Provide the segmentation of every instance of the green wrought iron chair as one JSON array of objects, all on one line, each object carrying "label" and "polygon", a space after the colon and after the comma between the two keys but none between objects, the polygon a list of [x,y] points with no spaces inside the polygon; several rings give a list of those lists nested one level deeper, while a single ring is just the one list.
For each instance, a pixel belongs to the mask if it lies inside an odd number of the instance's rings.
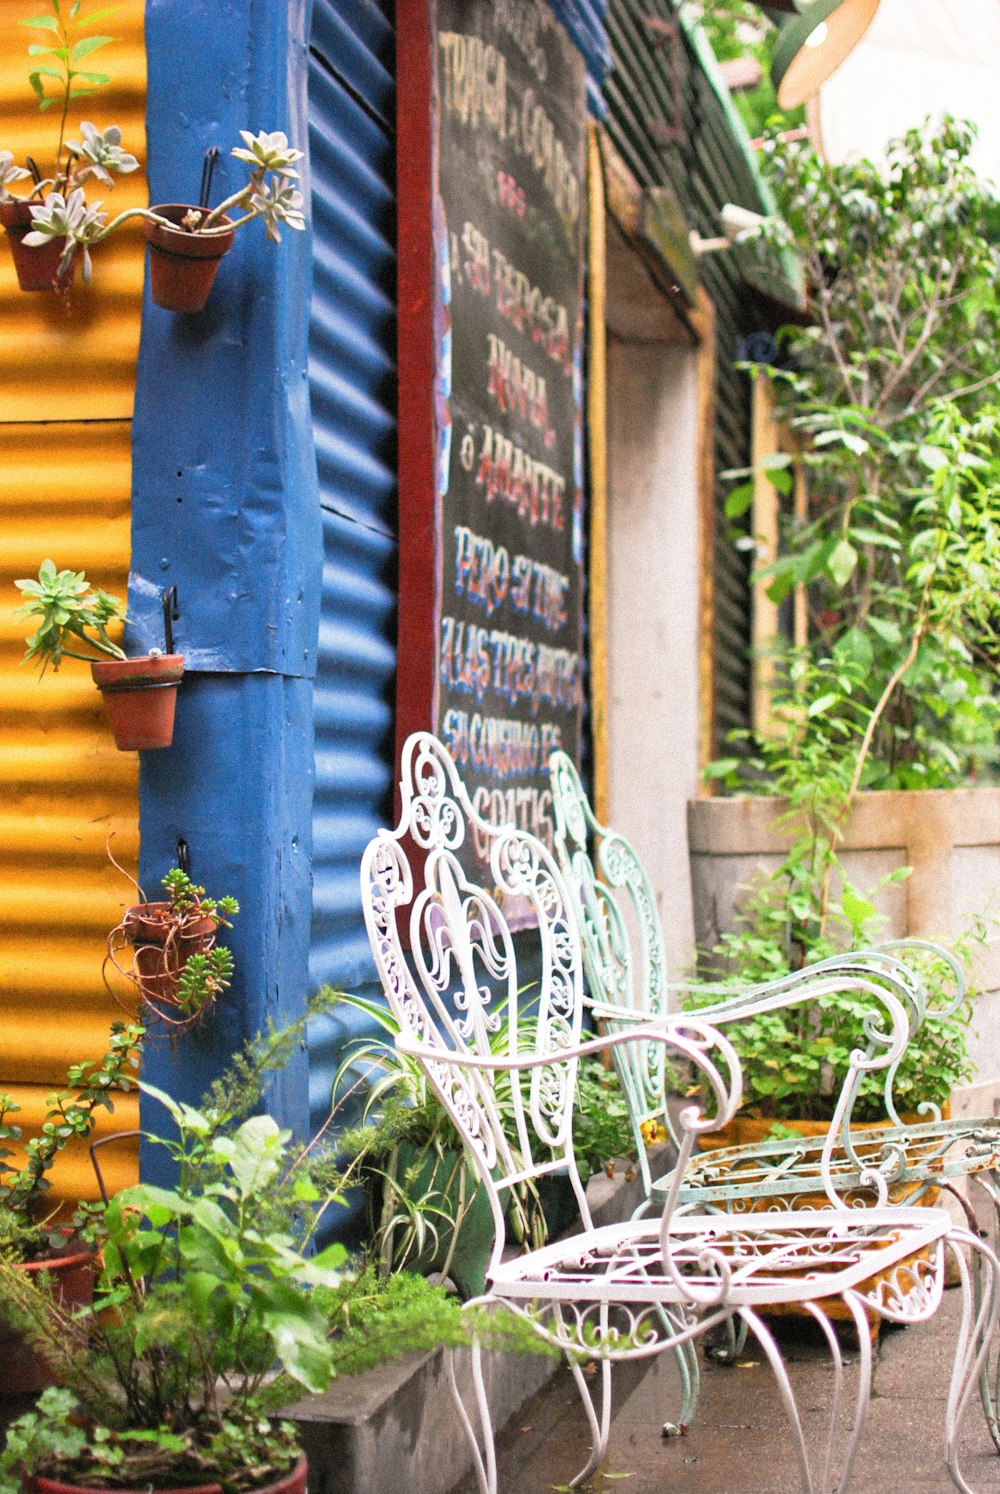
[{"label": "green wrought iron chair", "polygon": [[[845,1494],[868,1407],[873,1362],[867,1333],[861,1336],[853,1419],[837,1458],[845,1393],[842,1357],[826,1304],[841,1301],[859,1327],[869,1309],[895,1322],[925,1322],[942,1302],[945,1249],[952,1250],[962,1287],[963,1311],[945,1407],[947,1466],[953,1485],[971,1494],[957,1462],[959,1429],[997,1320],[1000,1262],[986,1244],[938,1208],[848,1207],[833,1183],[828,1144],[821,1161],[823,1208],[741,1216],[678,1209],[685,1166],[696,1137],[725,1123],[741,1103],[741,1071],[731,1042],[699,1015],[678,1013],[592,1041],[584,1040],[583,962],[572,890],[547,848],[525,831],[489,823],[474,808],[446,749],[428,733],[415,733],[402,749],[399,823],[370,842],[362,860],[361,889],[366,925],[382,988],[399,1028],[395,1046],[418,1062],[461,1136],[490,1206],[495,1235],[485,1293],[465,1308],[503,1306],[539,1338],[564,1351],[592,1430],[592,1454],[572,1484],[578,1487],[598,1465],[610,1434],[612,1363],[680,1350],[731,1318],[754,1334],[775,1375],[798,1457],[802,1494]],[[688,1101],[678,1114],[679,1166],[659,1217],[595,1228],[575,1162],[571,1128],[578,1060],[602,1047],[625,1048],[663,1049],[701,1078],[702,1101]],[[832,1358],[828,1428],[812,1458],[778,1345],[760,1314],[792,1301],[801,1304],[822,1330]],[[568,1172],[580,1206],[581,1228],[575,1235],[512,1257],[505,1250],[504,1200],[512,1190],[558,1171]],[[879,1011],[852,1057],[842,1108],[868,1075],[894,1063],[908,1040],[908,1019],[892,980],[869,983]],[[481,1491],[496,1494],[498,1474],[479,1343],[466,1381],[475,1401],[470,1417],[451,1361],[452,1392],[470,1442]],[[985,1290],[975,1303],[968,1258],[981,1259]],[[539,972],[528,997],[518,969]],[[583,1373],[586,1360],[600,1368],[592,1381]]]},{"label": "green wrought iron chair", "polygon": [[[571,759],[557,751],[550,760],[557,860],[573,889],[593,1020],[609,1033],[667,1020],[670,1005],[681,1006],[688,993],[699,993],[698,1015],[721,1030],[770,1008],[775,995],[808,1005],[827,995],[892,988],[907,1008],[911,1040],[927,1013],[927,998],[920,976],[901,959],[911,948],[928,950],[951,971],[955,984],[941,1016],[954,1012],[966,996],[961,967],[949,952],[925,940],[907,940],[828,959],[776,981],[753,985],[673,983],[668,980],[664,941],[655,898],[638,855],[630,843],[597,820]],[[841,1110],[831,1166],[837,1192],[854,1205],[931,1202],[943,1188],[957,1198],[972,1230],[980,1226],[960,1183],[972,1179],[988,1203],[995,1238],[1000,1232],[1000,1120],[944,1120],[937,1105],[920,1106],[927,1119],[915,1125],[904,1122],[896,1108],[892,1085],[903,1054],[885,1069],[883,1099],[887,1124],[871,1131],[852,1124],[851,1107]],[[821,1172],[825,1136],[779,1139],[713,1150],[691,1159],[678,1194],[678,1208],[746,1215],[759,1211],[812,1208],[822,1191]],[[663,1051],[636,1044],[613,1054],[627,1100],[646,1198],[638,1213],[662,1206],[675,1182],[675,1174],[652,1177],[645,1141],[650,1125],[663,1126],[676,1145],[677,1138],[665,1082]],[[684,1432],[697,1405],[699,1368],[693,1349],[680,1362],[683,1399],[677,1420],[664,1423],[664,1434]],[[980,1389],[993,1441],[1000,1452],[1000,1427],[984,1371]],[[719,1357],[735,1357],[741,1344],[732,1338]]]}]

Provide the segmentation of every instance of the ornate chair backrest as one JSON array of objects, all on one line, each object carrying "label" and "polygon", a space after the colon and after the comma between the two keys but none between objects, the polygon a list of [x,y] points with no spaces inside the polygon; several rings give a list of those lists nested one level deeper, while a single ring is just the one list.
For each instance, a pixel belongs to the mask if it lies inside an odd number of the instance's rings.
[{"label": "ornate chair backrest", "polygon": [[[642,863],[630,843],[597,821],[573,762],[564,752],[555,751],[549,764],[555,826],[554,841],[558,861],[573,893],[591,1006],[599,1018],[602,1006],[621,1008],[641,1019],[660,1020],[667,1015],[669,994],[665,948],[656,902]],[[659,1044],[632,1044],[613,1050],[616,1068],[627,1100],[644,1187],[648,1194],[652,1184],[643,1126],[664,1124],[674,1134],[666,1104],[665,1052]],[[604,1016],[604,1030],[617,1031],[629,1025]]]},{"label": "ornate chair backrest", "polygon": [[[538,839],[511,826],[494,827],[475,811],[445,746],[428,733],[415,733],[404,745],[401,764],[401,812],[395,831],[381,831],[365,850],[361,872],[362,899],[368,934],[384,991],[400,1029],[397,1046],[418,1059],[464,1141],[489,1196],[496,1229],[491,1271],[505,1246],[503,1191],[561,1169],[569,1170],[585,1231],[593,1228],[572,1147],[572,1120],[583,1013],[582,958],[569,891],[553,857]],[[709,1116],[690,1106],[682,1120],[682,1152],[686,1157],[697,1133],[723,1124],[739,1104],[741,1075],[732,1046],[699,1017],[677,1016],[651,1044],[668,1047],[700,1074],[703,1091],[713,1099]],[[538,983],[525,990],[518,984],[517,957],[528,943]],[[476,884],[469,870],[472,851],[485,865],[491,889]]]},{"label": "ornate chair backrest", "polygon": [[[826,960],[768,984],[733,988],[668,983],[664,942],[654,894],[634,847],[596,819],[573,762],[558,750],[550,759],[556,856],[573,893],[592,1012],[608,1031],[625,1029],[636,1019],[663,1020],[671,992],[697,991],[701,997],[717,995],[715,1002],[699,1000],[698,1016],[717,1026],[849,991],[872,998],[859,1038],[866,1043],[852,1054],[824,1152],[823,1173],[830,1202],[842,1202],[831,1181],[832,1156],[839,1146],[855,1157],[851,1134],[852,1111],[863,1081],[872,1072],[884,1072],[886,1105],[890,1119],[896,1119],[891,1084],[910,1035],[922,1019],[927,1005],[923,987],[914,972],[886,948]],[[644,1184],[648,1193],[652,1182],[641,1131],[648,1121],[660,1121],[677,1140],[664,1093],[663,1051],[645,1043],[614,1054],[629,1106]],[[899,1156],[887,1150],[881,1178],[858,1159],[857,1168],[881,1202],[902,1161]]]},{"label": "ornate chair backrest", "polygon": [[[405,742],[401,763],[401,811],[395,831],[381,831],[364,852],[361,877],[365,918],[383,989],[400,1027],[400,1046],[418,1053],[433,1086],[468,1145],[489,1195],[495,1221],[497,1256],[504,1240],[502,1191],[547,1172],[568,1168],[586,1225],[590,1219],[572,1148],[572,1113],[578,1060],[561,1055],[579,1044],[582,1026],[582,970],[578,938],[566,887],[553,858],[539,840],[510,826],[495,827],[475,811],[446,747],[429,733],[415,733]],[[552,1061],[523,1072],[462,1066],[453,1061],[456,1054],[479,1060],[548,1056]],[[537,987],[521,989],[517,953],[539,973]],[[478,860],[486,864],[476,875],[490,887],[478,886],[469,870]],[[533,924],[516,937],[510,921]]]}]

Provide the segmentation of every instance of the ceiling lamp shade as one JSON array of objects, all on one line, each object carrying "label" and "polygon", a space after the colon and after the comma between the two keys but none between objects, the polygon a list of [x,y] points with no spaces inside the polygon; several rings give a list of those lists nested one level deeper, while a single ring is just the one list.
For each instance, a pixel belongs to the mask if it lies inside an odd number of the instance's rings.
[{"label": "ceiling lamp shade", "polygon": [[794,0],[798,13],[782,22],[772,55],[771,75],[780,108],[794,108],[813,95],[848,55],[867,30],[877,11],[880,0]]}]

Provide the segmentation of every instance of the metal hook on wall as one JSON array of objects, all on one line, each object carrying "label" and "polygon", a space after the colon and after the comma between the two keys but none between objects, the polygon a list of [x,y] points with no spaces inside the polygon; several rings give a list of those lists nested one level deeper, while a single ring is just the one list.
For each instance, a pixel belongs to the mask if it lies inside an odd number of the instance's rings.
[{"label": "metal hook on wall", "polygon": [[165,642],[165,652],[170,656],[174,651],[173,623],[179,619],[179,610],[176,585],[172,585],[161,593]]},{"label": "metal hook on wall", "polygon": [[213,145],[205,151],[198,202],[200,208],[204,209],[208,208],[213,176],[220,155],[219,148]]}]

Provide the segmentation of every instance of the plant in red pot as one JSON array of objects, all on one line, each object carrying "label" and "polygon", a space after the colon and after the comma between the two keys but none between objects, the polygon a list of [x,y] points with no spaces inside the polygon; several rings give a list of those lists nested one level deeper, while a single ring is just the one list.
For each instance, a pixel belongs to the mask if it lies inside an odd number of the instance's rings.
[{"label": "plant in red pot", "polygon": [[265,223],[267,239],[280,243],[280,224],[303,231],[302,196],[292,184],[299,177],[294,165],[303,153],[290,147],[283,131],[253,133],[240,131],[245,146],[232,149],[231,156],[249,167],[249,180],[215,208],[174,203],[157,205],[145,213],[144,232],[150,247],[150,280],[153,302],[167,310],[196,313],[206,305],[220,259],[231,249],[236,230],[259,216]]},{"label": "plant in red pot", "polygon": [[[167,900],[151,902],[144,900],[129,908],[110,934],[104,968],[106,981],[115,998],[130,1011],[135,1001],[122,1002],[108,979],[109,966],[119,973],[143,1002],[144,1021],[161,1023],[173,1037],[198,1025],[217,996],[229,987],[234,963],[229,949],[215,943],[219,926],[232,927],[231,918],[240,911],[238,901],[229,895],[213,900],[179,868],[173,868],[162,880]],[[131,961],[121,962],[128,947],[134,951]]]},{"label": "plant in red pot", "polygon": [[205,174],[201,204],[172,203],[129,209],[107,222],[106,215],[86,205],[81,188],[65,199],[56,192],[32,210],[33,223],[32,244],[58,238],[65,246],[61,263],[68,264],[74,252],[82,257],[85,278],[89,278],[89,251],[132,218],[141,218],[150,250],[150,288],[153,302],[168,310],[190,313],[200,311],[207,301],[220,261],[232,246],[236,230],[258,218],[264,222],[268,240],[280,243],[280,225],[303,231],[302,195],[293,184],[299,175],[294,166],[303,153],[291,147],[284,132],[241,132],[245,145],[232,150],[231,155],[249,168],[248,181],[213,209],[206,204],[212,176]]},{"label": "plant in red pot", "polygon": [[[40,660],[42,674],[49,664],[56,671],[65,656],[90,662],[93,679],[102,693],[119,750],[163,749],[172,743],[177,688],[184,671],[183,655],[153,648],[145,655],[131,657],[107,635],[109,626],[127,620],[120,599],[90,586],[84,573],[58,569],[50,559],[44,560],[37,579],[20,579],[14,584],[29,599],[18,615],[40,618],[38,629],[28,638],[24,660]],[[88,651],[80,652],[81,643]]]},{"label": "plant in red pot", "polygon": [[[91,93],[110,82],[110,75],[89,70],[88,57],[114,40],[111,36],[94,34],[92,24],[111,12],[103,9],[82,14],[79,0],[49,0],[51,14],[34,15],[20,23],[45,37],[29,46],[29,80],[42,112],[55,108],[60,122],[51,176],[44,177],[32,157],[27,158],[30,171],[16,165],[9,151],[0,152],[0,225],[5,229],[21,290],[68,292],[77,261],[81,262],[84,281],[89,283],[91,267],[88,244],[105,220],[100,203],[88,205],[84,186],[93,179],[112,189],[115,175],[137,171],[138,159],[121,149],[121,132],[115,125],[101,131],[88,121],[81,124],[82,141],[66,139],[67,118],[72,100]],[[15,196],[7,191],[7,183],[32,180],[29,196]]]},{"label": "plant in red pot", "polygon": [[[116,1023],[112,1029],[108,1049],[100,1061],[73,1065],[67,1073],[67,1087],[46,1097],[47,1114],[38,1134],[26,1141],[16,1117],[22,1109],[10,1094],[0,1092],[0,1249],[12,1269],[27,1277],[47,1273],[55,1300],[65,1307],[91,1300],[94,1274],[94,1252],[80,1241],[72,1224],[64,1221],[60,1208],[49,1203],[51,1184],[49,1175],[61,1152],[72,1142],[86,1139],[93,1133],[100,1110],[113,1111],[113,1094],[129,1091],[135,1085],[143,1029]],[[52,1383],[50,1369],[18,1330],[9,1326],[3,1316],[4,1297],[0,1292],[0,1360],[4,1390],[30,1392]]]},{"label": "plant in red pot", "polygon": [[144,1093],[165,1105],[179,1139],[146,1138],[170,1152],[178,1180],[174,1188],[135,1185],[107,1200],[94,1219],[103,1259],[95,1305],[60,1309],[44,1283],[27,1282],[0,1258],[0,1291],[53,1362],[66,1389],[46,1391],[38,1408],[11,1428],[0,1461],[0,1491],[24,1475],[35,1494],[53,1494],[75,1485],[132,1490],[270,1491],[275,1494],[305,1494],[305,1461],[289,1423],[268,1416],[304,1393],[325,1391],[334,1369],[329,1325],[320,1294],[338,1289],[347,1252],[337,1243],[307,1257],[293,1231],[276,1221],[275,1202],[300,1151],[269,1115],[255,1115],[224,1131],[212,1109],[197,1110],[143,1084]]}]

